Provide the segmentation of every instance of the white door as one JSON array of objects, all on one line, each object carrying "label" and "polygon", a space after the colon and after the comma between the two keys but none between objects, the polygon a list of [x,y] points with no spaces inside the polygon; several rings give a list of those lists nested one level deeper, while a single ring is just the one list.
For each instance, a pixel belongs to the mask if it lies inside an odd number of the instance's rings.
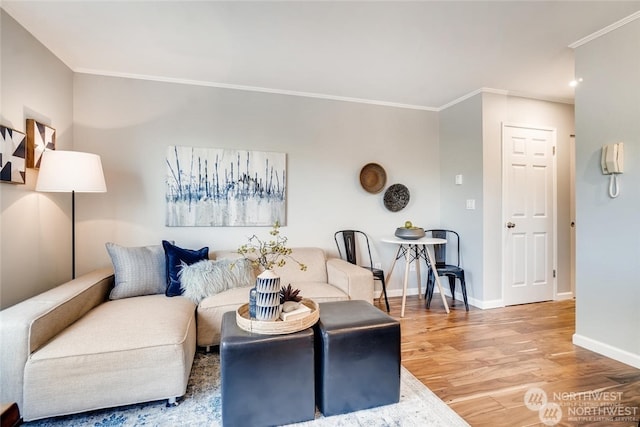
[{"label": "white door", "polygon": [[551,300],[554,295],[555,241],[554,237],[555,211],[555,155],[556,135],[555,130],[508,125],[503,125],[503,182],[504,230],[503,250],[504,304],[509,305]]}]

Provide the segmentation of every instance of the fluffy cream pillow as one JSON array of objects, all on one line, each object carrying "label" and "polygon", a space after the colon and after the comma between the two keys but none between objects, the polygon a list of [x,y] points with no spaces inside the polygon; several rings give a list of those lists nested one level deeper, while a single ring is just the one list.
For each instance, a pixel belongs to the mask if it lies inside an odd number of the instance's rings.
[{"label": "fluffy cream pillow", "polygon": [[197,304],[203,299],[207,297],[221,292],[228,289],[239,287],[249,287],[255,284],[255,274],[250,262],[245,259],[232,260],[226,259],[218,260],[204,260],[188,265],[184,262],[178,274],[180,279],[182,295],[192,300]]}]

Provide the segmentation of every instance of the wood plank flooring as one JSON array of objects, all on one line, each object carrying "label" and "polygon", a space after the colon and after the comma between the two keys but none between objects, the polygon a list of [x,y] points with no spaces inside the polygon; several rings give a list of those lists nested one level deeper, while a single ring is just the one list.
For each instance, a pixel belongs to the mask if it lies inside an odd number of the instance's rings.
[{"label": "wood plank flooring", "polygon": [[[575,304],[573,300],[522,305],[482,311],[473,307],[466,313],[463,302],[457,301],[450,314],[446,314],[440,300],[434,297],[430,309],[426,310],[424,300],[412,295],[407,300],[404,318],[400,319],[401,297],[390,298],[391,311],[390,315],[401,321],[402,339],[402,364],[472,426],[533,426],[544,425],[538,413],[525,405],[525,395],[529,389],[536,387],[545,392],[549,402],[558,404],[562,412],[547,412],[546,425],[571,426],[587,426],[640,427],[640,370],[618,362],[572,344],[572,336],[575,330],[574,316]],[[533,406],[542,395],[529,393],[529,406]],[[611,418],[612,413],[635,419],[626,421]],[[384,301],[375,305],[384,310]],[[598,396],[595,392],[607,392]]]}]

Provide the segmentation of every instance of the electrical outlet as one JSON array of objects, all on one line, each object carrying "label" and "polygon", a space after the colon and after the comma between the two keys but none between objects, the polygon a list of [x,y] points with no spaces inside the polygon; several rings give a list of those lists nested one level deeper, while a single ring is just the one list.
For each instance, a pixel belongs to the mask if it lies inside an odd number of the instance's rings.
[{"label": "electrical outlet", "polygon": [[374,268],[379,269],[381,269],[381,263],[379,262],[375,263],[374,264]]},{"label": "electrical outlet", "polygon": [[413,261],[410,265],[410,271],[416,271],[416,266],[414,262]]}]

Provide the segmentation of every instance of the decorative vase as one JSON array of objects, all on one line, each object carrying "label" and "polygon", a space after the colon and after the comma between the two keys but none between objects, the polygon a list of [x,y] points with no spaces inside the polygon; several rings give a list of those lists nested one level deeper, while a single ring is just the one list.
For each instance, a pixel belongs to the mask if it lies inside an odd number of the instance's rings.
[{"label": "decorative vase", "polygon": [[271,270],[265,270],[257,276],[256,283],[256,311],[255,316],[257,320],[268,321],[274,321],[279,319],[281,311],[280,296],[280,277]]},{"label": "decorative vase", "polygon": [[257,292],[255,287],[254,287],[250,289],[249,298],[249,314],[251,319],[255,319],[256,315],[256,298]]}]

